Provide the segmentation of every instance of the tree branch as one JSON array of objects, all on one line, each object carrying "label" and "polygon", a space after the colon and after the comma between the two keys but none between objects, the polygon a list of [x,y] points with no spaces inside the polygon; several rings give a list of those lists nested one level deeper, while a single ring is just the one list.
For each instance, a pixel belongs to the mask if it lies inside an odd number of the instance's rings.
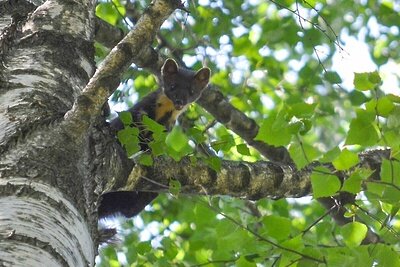
[{"label": "tree branch", "polygon": [[[256,200],[267,197],[274,199],[292,197],[297,198],[311,194],[311,174],[316,167],[322,166],[329,167],[325,164],[315,162],[300,170],[296,170],[290,165],[277,164],[272,162],[260,161],[253,163],[249,163],[226,160],[222,161],[221,169],[217,172],[201,161],[191,164],[190,159],[184,158],[179,163],[170,158],[160,157],[154,159],[154,166],[148,166],[137,165],[132,171],[126,181],[118,181],[119,188],[111,184],[116,181],[109,182],[107,188],[112,188],[115,190],[131,190],[161,192],[168,192],[169,184],[171,179],[179,181],[181,185],[181,193],[188,194],[219,195],[226,195],[254,200]],[[361,156],[358,167],[368,167],[373,169],[374,173],[379,172],[380,165],[383,158],[386,158],[387,150],[372,150],[367,153],[367,156]],[[374,174],[369,179],[376,179]]]},{"label": "tree branch", "polygon": [[170,158],[154,158],[154,166],[135,166],[128,178],[123,189],[129,190],[167,192],[170,179],[179,181],[182,187],[181,192],[185,194],[224,195],[255,200],[267,197],[275,199],[290,197],[301,197],[309,194],[311,190],[310,176],[313,168],[306,168],[300,171],[296,171],[289,165],[283,166],[271,162],[261,161],[254,163],[249,163],[223,160],[220,172],[212,169],[206,164],[200,161],[195,164],[191,164],[189,160],[185,158],[178,162]]}]

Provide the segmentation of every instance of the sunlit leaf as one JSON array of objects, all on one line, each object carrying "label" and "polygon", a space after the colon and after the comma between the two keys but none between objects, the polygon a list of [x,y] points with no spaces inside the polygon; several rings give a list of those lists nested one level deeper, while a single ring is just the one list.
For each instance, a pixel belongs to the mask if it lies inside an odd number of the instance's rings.
[{"label": "sunlit leaf", "polygon": [[128,125],[132,123],[133,121],[131,112],[127,111],[123,111],[118,114],[118,115],[121,121],[124,125]]},{"label": "sunlit leaf", "polygon": [[302,168],[311,162],[319,156],[318,150],[314,147],[310,145],[305,143],[305,144],[294,143],[290,145],[289,152],[292,158],[295,162],[297,167],[300,169]]},{"label": "sunlit leaf", "polygon": [[378,141],[379,137],[379,132],[375,120],[375,116],[373,113],[369,113],[362,110],[359,110],[357,114],[357,118],[353,119],[350,124],[349,132],[345,143],[348,145],[357,144],[365,146],[370,146],[374,144]]},{"label": "sunlit leaf", "polygon": [[341,228],[341,233],[343,236],[344,240],[343,240],[346,245],[350,247],[354,247],[359,246],[366,236],[367,232],[367,228],[366,225],[358,222],[352,222],[345,225]]},{"label": "sunlit leaf", "polygon": [[361,91],[370,90],[374,89],[377,84],[378,86],[381,82],[381,79],[378,72],[374,71],[376,72],[355,73],[354,75],[354,79],[353,83],[356,89]]},{"label": "sunlit leaf", "polygon": [[189,141],[188,137],[183,132],[181,128],[179,127],[174,127],[171,132],[167,135],[166,142],[166,144],[172,148],[176,151],[182,151],[183,148],[188,145],[188,141]]},{"label": "sunlit leaf", "polygon": [[143,255],[151,250],[152,247],[150,241],[143,241],[145,242],[140,242],[136,245],[137,251],[138,253]]},{"label": "sunlit leaf", "polygon": [[169,182],[169,191],[172,195],[177,196],[179,193],[181,189],[181,183],[177,180],[171,179]]},{"label": "sunlit leaf", "polygon": [[367,169],[358,169],[352,173],[347,179],[345,179],[343,186],[341,190],[344,191],[356,194],[360,192],[362,188],[361,185],[362,185],[362,181],[367,179],[372,173],[372,171]]},{"label": "sunlit leaf", "polygon": [[263,141],[271,145],[280,146],[287,145],[290,141],[292,136],[291,135],[289,126],[289,122],[286,121],[285,116],[285,112],[280,112],[276,117],[272,116],[264,120],[255,139]]},{"label": "sunlit leaf", "polygon": [[367,111],[375,113],[380,116],[387,117],[395,107],[395,106],[391,100],[387,97],[382,97],[378,99],[379,100],[374,99],[370,101],[366,104],[366,109]]},{"label": "sunlit leaf", "polygon": [[153,159],[151,155],[149,154],[144,154],[140,155],[138,162],[142,165],[147,166],[152,166],[153,164]]},{"label": "sunlit leaf", "polygon": [[314,171],[311,176],[311,182],[313,190],[313,194],[314,198],[326,197],[331,196],[335,194],[339,191],[341,184],[337,176],[329,173],[331,172],[327,169],[322,167],[317,167]]},{"label": "sunlit leaf", "polygon": [[291,230],[291,223],[289,219],[282,217],[275,216],[271,215],[272,216],[265,216],[263,219],[263,229],[268,235],[277,239],[280,240],[286,239],[289,235]]},{"label": "sunlit leaf", "polygon": [[338,157],[332,162],[334,166],[337,170],[347,170],[356,165],[359,161],[358,157],[356,153],[352,152],[345,148],[346,149],[343,149]]},{"label": "sunlit leaf", "polygon": [[214,170],[218,172],[219,170],[220,172],[222,161],[219,157],[213,156],[214,157],[209,157],[205,159],[205,162]]}]

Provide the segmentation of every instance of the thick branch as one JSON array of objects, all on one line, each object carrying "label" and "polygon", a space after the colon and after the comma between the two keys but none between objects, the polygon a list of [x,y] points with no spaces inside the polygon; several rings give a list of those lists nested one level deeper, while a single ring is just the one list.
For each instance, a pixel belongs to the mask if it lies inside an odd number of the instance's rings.
[{"label": "thick branch", "polygon": [[[315,167],[321,166],[323,163],[313,163],[301,170],[296,170],[289,165],[285,165],[262,161],[250,163],[231,161],[226,160],[222,162],[221,170],[217,172],[209,167],[204,163],[200,161],[192,165],[187,158],[177,162],[169,158],[155,158],[153,166],[135,166],[128,178],[125,182],[118,182],[124,187],[115,189],[163,192],[169,191],[168,184],[171,179],[178,180],[182,186],[182,193],[193,194],[222,195],[229,195],[235,197],[240,197],[254,200],[266,197],[276,199],[276,198],[299,197],[305,196],[311,194],[311,185],[310,176]],[[386,158],[387,150],[375,150],[361,155],[359,167],[368,167],[378,173],[383,158]],[[371,180],[377,177],[371,176]]]},{"label": "thick branch", "polygon": [[149,167],[143,166],[136,166],[131,173],[122,189],[127,190],[152,191],[162,192],[168,191],[168,184],[171,179],[178,180],[182,186],[182,193],[191,194],[220,195],[227,195],[255,200],[267,197],[272,199],[287,197],[301,197],[309,194],[311,190],[310,177],[312,168],[296,171],[292,169],[290,165],[284,166],[269,162],[261,161],[254,163],[249,163],[230,161],[223,161],[220,172],[215,171],[202,162],[192,164],[186,159],[176,162],[169,158],[155,158],[153,166]]}]

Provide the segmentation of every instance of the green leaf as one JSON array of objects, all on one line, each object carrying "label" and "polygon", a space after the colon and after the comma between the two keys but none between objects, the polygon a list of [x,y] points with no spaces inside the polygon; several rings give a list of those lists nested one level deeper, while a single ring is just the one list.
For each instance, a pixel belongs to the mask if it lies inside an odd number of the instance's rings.
[{"label": "green leaf", "polygon": [[276,146],[282,146],[287,145],[290,141],[292,136],[289,129],[289,124],[285,118],[287,114],[283,110],[276,115],[277,116],[272,115],[268,118],[264,120],[255,139],[256,140],[260,140],[268,144]]},{"label": "green leaf", "polygon": [[384,159],[382,162],[380,176],[382,181],[388,183],[388,184],[392,184],[396,186],[400,186],[400,163],[397,161]]},{"label": "green leaf", "polygon": [[121,130],[117,132],[117,135],[118,139],[121,143],[122,144],[126,144],[132,142],[136,142],[137,144],[139,140],[138,137],[139,133],[139,129],[135,127],[126,127]]},{"label": "green leaf", "polygon": [[298,118],[308,118],[312,117],[315,113],[315,109],[317,105],[316,103],[312,104],[310,104],[302,102],[303,103],[297,103],[290,105],[289,106],[290,109],[288,113],[289,115],[294,116]]},{"label": "green leaf", "polygon": [[[324,257],[323,252],[312,247],[307,247],[302,250],[303,255],[304,254],[310,256],[316,259],[323,259]],[[311,259],[308,259],[303,257],[299,262],[298,266],[296,267],[320,267],[319,263]],[[300,239],[303,240],[303,238]]]},{"label": "green leaf", "polygon": [[167,150],[165,142],[166,134],[166,132],[164,138],[161,135],[157,136],[158,138],[158,140],[154,140],[149,143],[149,146],[153,155],[156,156],[165,155]]},{"label": "green leaf", "polygon": [[136,245],[137,252],[142,255],[143,255],[151,251],[152,248],[151,243],[150,241],[143,241],[145,242],[140,242],[137,244]]},{"label": "green leaf", "polygon": [[291,238],[286,240],[281,243],[281,245],[285,247],[290,249],[299,251],[300,250],[304,248],[304,241],[301,234],[299,234]]},{"label": "green leaf", "polygon": [[205,142],[206,140],[206,138],[203,132],[203,131],[200,130],[194,127],[192,127],[187,130],[187,135],[190,136],[190,140],[191,139],[195,142],[199,144]]},{"label": "green leaf", "polygon": [[245,144],[240,144],[236,146],[237,152],[243,155],[247,156],[251,156],[250,151],[247,145]]},{"label": "green leaf", "polygon": [[356,153],[354,153],[345,148],[346,149],[343,149],[338,157],[332,162],[334,166],[337,170],[347,170],[359,163],[359,159]]},{"label": "green leaf", "polygon": [[362,181],[367,179],[374,172],[368,169],[358,169],[355,171],[345,180],[342,188],[341,191],[344,191],[356,194],[360,192],[362,189],[361,187]]},{"label": "green leaf", "polygon": [[117,11],[112,3],[99,3],[96,7],[96,15],[100,18],[104,20],[112,25],[116,25],[119,15]]},{"label": "green leaf", "polygon": [[400,143],[399,132],[395,130],[388,130],[384,132],[385,141],[385,145],[391,147],[391,153],[394,158],[396,154],[397,151],[397,154],[400,147]]},{"label": "green leaf", "polygon": [[366,105],[366,110],[372,113],[375,113],[380,116],[386,117],[390,116],[389,115],[395,107],[395,106],[389,97],[384,96],[384,97],[379,98],[378,100],[374,99],[370,100]]},{"label": "green leaf", "polygon": [[169,184],[169,191],[172,195],[177,196],[178,196],[181,190],[181,184],[178,180],[170,179]]},{"label": "green leaf", "polygon": [[347,145],[351,145],[356,144],[364,146],[371,146],[376,144],[379,138],[379,131],[376,125],[375,118],[375,114],[366,112],[365,110],[358,110],[357,114],[357,118],[353,119],[350,124],[350,128],[345,143]]},{"label": "green leaf", "polygon": [[234,145],[235,147],[235,141],[232,135],[228,134],[227,134],[220,136],[219,140],[211,143],[212,148],[217,151],[221,150],[225,152],[230,150]]},{"label": "green leaf", "polygon": [[388,117],[387,124],[388,128],[393,129],[394,129],[398,130],[400,127],[400,107],[396,106],[389,116]]},{"label": "green leaf", "polygon": [[397,251],[391,246],[389,246],[385,244],[376,244],[373,249],[371,257],[372,257],[377,261],[374,261],[378,263],[377,266],[391,267],[394,266],[400,266],[400,259],[398,251]]},{"label": "green leaf", "polygon": [[382,182],[387,183],[382,185],[378,184],[369,184],[368,186],[369,190],[374,191],[374,193],[381,197],[381,201],[393,204],[397,204],[400,200],[400,190],[398,189],[400,185],[400,163],[397,161],[392,161],[384,159],[381,166],[381,171],[380,176]]},{"label": "green leaf", "polygon": [[210,222],[214,222],[214,220],[216,216],[214,212],[208,207],[201,202],[198,202],[193,209],[194,213],[194,218],[192,218],[196,221],[196,225],[203,227],[207,226]]},{"label": "green leaf", "polygon": [[166,131],[166,129],[165,127],[154,120],[150,118],[146,115],[145,114],[142,118],[142,122],[146,127],[146,129],[154,133],[153,134],[153,135],[157,135],[158,134]]},{"label": "green leaf", "polygon": [[282,217],[274,215],[269,215],[271,216],[265,216],[262,221],[263,224],[262,231],[269,236],[270,236],[278,240],[284,240],[288,238],[290,234],[291,230],[291,221],[287,218]]},{"label": "green leaf", "polygon": [[376,71],[372,72],[370,72],[368,76],[368,80],[372,83],[378,85],[382,82],[381,78],[378,72]]},{"label": "green leaf", "polygon": [[165,256],[168,260],[172,260],[175,259],[175,258],[178,253],[178,249],[172,240],[168,238],[164,238],[161,242],[163,246],[164,250],[164,254]]},{"label": "green leaf", "polygon": [[341,186],[340,180],[339,180],[337,176],[330,174],[330,173],[329,169],[322,167],[316,167],[311,176],[311,182],[313,190],[313,194],[314,198],[326,197],[334,195],[338,192]]},{"label": "green leaf", "polygon": [[290,134],[297,134],[303,126],[303,123],[301,121],[297,120],[298,121],[290,122],[288,126],[288,130]]},{"label": "green leaf", "polygon": [[235,266],[240,267],[255,267],[258,265],[254,262],[248,261],[246,257],[245,256],[241,256],[235,263]]},{"label": "green leaf", "polygon": [[400,209],[400,203],[396,205],[389,204],[387,203],[381,202],[382,211],[383,211],[387,214],[388,214],[382,223],[381,226],[380,230],[384,228],[385,228],[385,226],[389,225],[389,224],[395,216],[396,216]]},{"label": "green leaf", "polygon": [[146,166],[152,166],[153,164],[153,159],[151,155],[146,153],[142,154],[141,154],[138,160],[139,164]]},{"label": "green leaf", "polygon": [[341,233],[344,239],[344,243],[349,247],[355,247],[359,246],[366,236],[367,232],[367,226],[361,223],[357,222],[352,222],[345,225],[341,228]]},{"label": "green leaf", "polygon": [[353,82],[355,89],[362,91],[370,90],[374,89],[374,87],[375,85],[368,80],[368,73],[355,73]]},{"label": "green leaf", "polygon": [[119,118],[124,125],[128,125],[132,124],[133,121],[131,112],[127,111],[123,111],[119,113],[118,114]]},{"label": "green leaf", "polygon": [[296,165],[299,170],[311,162],[315,159],[320,155],[318,150],[312,146],[307,143],[301,143],[303,144],[296,143],[292,143],[289,148],[289,152]]},{"label": "green leaf", "polygon": [[222,169],[221,168],[222,161],[219,157],[215,156],[210,157],[206,158],[205,157],[205,161],[209,167],[210,167],[214,170],[218,172]]},{"label": "green leaf", "polygon": [[125,149],[129,157],[136,153],[140,151],[139,140],[139,130],[135,127],[125,127],[125,128],[117,132],[117,136],[119,141],[123,146]]},{"label": "green leaf", "polygon": [[352,105],[357,107],[368,101],[368,99],[363,92],[361,92],[357,90],[352,90],[348,95],[350,100],[352,104]]},{"label": "green leaf", "polygon": [[387,184],[382,184],[378,182],[369,182],[367,185],[367,192],[371,193],[376,196],[376,199],[380,201],[394,205],[397,205],[400,201],[400,193],[398,189],[393,187],[393,185]]},{"label": "green leaf", "polygon": [[381,200],[384,202],[395,205],[399,203],[400,201],[400,191],[399,189],[389,185],[386,185],[383,192]]},{"label": "green leaf", "polygon": [[379,73],[375,71],[376,72],[362,73],[355,73],[354,79],[353,83],[356,89],[361,91],[372,90],[374,89],[376,85],[380,84],[381,80]]},{"label": "green leaf", "polygon": [[389,117],[387,116],[394,110],[395,106],[391,99],[388,97],[384,96],[384,97],[379,98],[377,104],[377,111],[378,115],[385,117]]},{"label": "green leaf", "polygon": [[134,142],[130,142],[125,144],[124,143],[124,147],[127,153],[128,157],[134,156],[133,155],[141,150],[141,147],[137,144],[139,143]]},{"label": "green leaf", "polygon": [[324,78],[329,82],[333,84],[337,84],[342,83],[342,79],[340,77],[337,72],[333,71],[328,71],[324,73]]},{"label": "green leaf", "polygon": [[189,139],[188,138],[184,132],[183,132],[181,127],[177,126],[173,128],[171,132],[169,132],[166,138],[166,144],[173,149],[178,152],[182,151],[184,148],[188,146]]},{"label": "green leaf", "polygon": [[299,132],[300,135],[304,135],[311,130],[311,129],[313,125],[311,120],[307,119],[301,119],[302,125],[302,126]]},{"label": "green leaf", "polygon": [[320,162],[325,163],[331,162],[339,156],[341,152],[339,147],[337,146],[336,146],[324,154],[324,155],[320,160]]},{"label": "green leaf", "polygon": [[392,94],[388,93],[390,94],[385,95],[393,102],[399,104],[400,102],[400,96]]}]

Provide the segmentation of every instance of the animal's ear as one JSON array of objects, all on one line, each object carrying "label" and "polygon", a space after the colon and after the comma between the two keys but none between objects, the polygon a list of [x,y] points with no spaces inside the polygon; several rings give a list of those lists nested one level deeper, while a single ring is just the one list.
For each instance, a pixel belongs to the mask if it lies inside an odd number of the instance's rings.
[{"label": "animal's ear", "polygon": [[203,68],[196,72],[194,79],[196,85],[202,89],[206,87],[209,81],[211,73],[211,71],[209,68],[205,67],[204,67]]},{"label": "animal's ear", "polygon": [[165,75],[169,75],[176,74],[178,71],[178,65],[174,59],[168,58],[165,62],[162,68],[162,74]]}]

